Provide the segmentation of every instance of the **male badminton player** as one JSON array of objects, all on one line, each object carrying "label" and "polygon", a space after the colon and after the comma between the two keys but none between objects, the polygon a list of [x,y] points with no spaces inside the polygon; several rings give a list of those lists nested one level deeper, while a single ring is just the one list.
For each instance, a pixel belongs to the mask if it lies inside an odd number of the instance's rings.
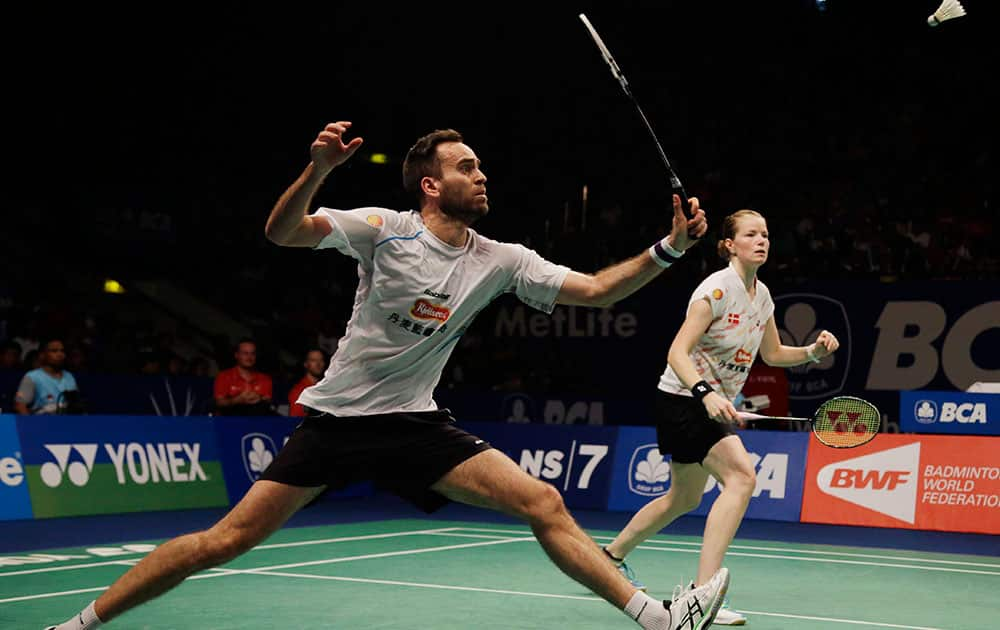
[{"label": "male badminton player", "polygon": [[[669,350],[668,364],[660,379],[656,398],[657,438],[660,454],[671,454],[671,486],[666,494],[647,503],[604,550],[636,588],[644,588],[624,559],[639,544],[700,504],[709,473],[723,486],[707,517],[697,576],[693,586],[706,584],[719,568],[747,507],[757,482],[754,467],[732,424],[739,419],[732,401],[742,389],[758,351],[768,365],[788,367],[819,360],[837,350],[839,342],[829,331],[822,331],[813,344],[799,348],[781,344],[773,316],[774,305],[767,287],[756,276],[769,254],[769,235],[764,217],[751,210],[741,210],[725,218],[717,253],[730,264],[707,277],[695,290],[689,302],[688,313]],[[717,625],[743,625],[747,619],[724,604],[713,623]]]},{"label": "male badminton player", "polygon": [[[333,169],[348,160],[363,142],[360,137],[344,142],[351,122],[327,124],[311,146],[311,163],[273,206],[265,235],[277,245],[337,250],[357,261],[359,282],[351,320],[323,379],[298,397],[308,415],[260,478],[230,513],[210,529],[180,537],[163,544],[126,573],[77,616],[54,628],[61,630],[91,629],[174,587],[191,574],[227,562],[258,544],[324,491],[371,478],[429,513],[452,500],[515,514],[528,522],[547,554],[561,570],[626,613],[642,627],[674,630],[704,628],[712,622],[728,585],[728,571],[720,569],[697,589],[680,592],[674,600],[662,603],[632,586],[572,519],[555,487],[528,475],[500,451],[454,426],[449,411],[438,409],[431,395],[448,357],[475,315],[501,293],[511,292],[531,306],[550,313],[556,303],[605,307],[627,296],[657,276],[708,230],[704,213],[692,197],[693,219],[684,218],[679,197],[674,196],[672,232],[649,250],[590,276],[547,261],[524,246],[493,241],[470,228],[489,211],[485,174],[475,153],[454,130],[436,131],[416,141],[403,164],[404,186],[418,199],[420,211],[401,212],[373,207],[342,211],[324,208],[307,215],[315,193]],[[394,610],[384,595],[374,594],[366,605],[381,612]]]}]

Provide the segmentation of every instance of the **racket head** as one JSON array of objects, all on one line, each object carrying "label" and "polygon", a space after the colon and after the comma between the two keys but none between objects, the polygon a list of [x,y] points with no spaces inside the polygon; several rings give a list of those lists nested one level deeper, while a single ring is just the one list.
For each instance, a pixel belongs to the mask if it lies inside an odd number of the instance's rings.
[{"label": "racket head", "polygon": [[832,448],[854,448],[870,442],[877,434],[881,426],[881,416],[879,410],[871,403],[859,398],[848,396],[839,396],[826,401],[817,410],[812,420],[812,430],[821,443]]}]

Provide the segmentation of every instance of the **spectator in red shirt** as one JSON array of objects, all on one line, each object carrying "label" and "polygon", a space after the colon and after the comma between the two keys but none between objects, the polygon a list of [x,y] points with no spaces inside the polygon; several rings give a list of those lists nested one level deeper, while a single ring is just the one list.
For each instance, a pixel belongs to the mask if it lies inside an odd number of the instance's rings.
[{"label": "spectator in red shirt", "polygon": [[214,385],[214,394],[216,410],[220,415],[269,415],[274,413],[271,403],[272,399],[272,381],[271,377],[254,369],[256,362],[256,343],[250,339],[243,339],[238,342],[234,356],[236,361],[235,367],[218,372]]},{"label": "spectator in red shirt", "polygon": [[304,389],[313,385],[319,381],[324,375],[326,368],[326,354],[321,350],[317,348],[308,351],[303,365],[306,371],[302,379],[293,386],[289,393],[288,399],[290,407],[289,415],[295,417],[305,417],[303,406],[297,403],[298,398]]}]

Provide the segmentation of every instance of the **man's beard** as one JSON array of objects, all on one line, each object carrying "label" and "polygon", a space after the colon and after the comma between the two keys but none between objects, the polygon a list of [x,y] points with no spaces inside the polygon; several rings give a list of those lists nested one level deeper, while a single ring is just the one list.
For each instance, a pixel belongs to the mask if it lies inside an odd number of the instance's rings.
[{"label": "man's beard", "polygon": [[474,207],[457,203],[450,199],[441,198],[440,209],[445,215],[458,220],[469,226],[488,213],[488,206]]}]

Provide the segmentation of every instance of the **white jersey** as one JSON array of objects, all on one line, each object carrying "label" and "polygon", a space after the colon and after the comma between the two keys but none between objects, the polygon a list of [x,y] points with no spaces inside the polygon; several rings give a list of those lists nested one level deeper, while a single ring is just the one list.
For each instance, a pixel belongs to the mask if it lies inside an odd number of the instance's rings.
[{"label": "white jersey", "polygon": [[372,207],[343,211],[320,208],[314,216],[326,218],[333,229],[315,248],[334,248],[358,261],[359,283],[350,320],[323,379],[303,391],[297,402],[341,417],[438,409],[432,395],[453,347],[479,312],[502,293],[512,292],[529,305],[550,314],[569,269],[547,261],[523,245],[496,242],[471,231],[464,247],[454,247],[440,240],[425,228],[419,212],[402,212]]},{"label": "white jersey", "polygon": [[[755,278],[756,294],[752,301],[737,271],[731,265],[710,275],[696,288],[689,302],[689,306],[699,300],[707,299],[712,309],[712,323],[693,348],[690,356],[700,377],[724,397],[732,401],[741,391],[760,346],[767,323],[774,311],[774,304],[768,288]],[[691,392],[680,380],[669,364],[660,378],[658,389],[668,393],[691,396]]]}]

